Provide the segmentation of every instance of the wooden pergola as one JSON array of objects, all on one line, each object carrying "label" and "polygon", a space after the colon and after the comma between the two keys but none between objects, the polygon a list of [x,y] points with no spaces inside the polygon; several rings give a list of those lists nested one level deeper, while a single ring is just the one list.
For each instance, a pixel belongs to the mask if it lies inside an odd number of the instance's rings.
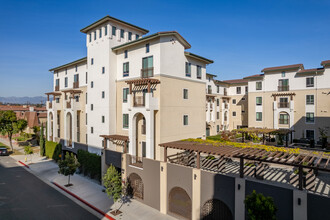
[{"label": "wooden pergola", "polygon": [[128,84],[129,84],[129,94],[132,94],[132,85],[137,86],[147,86],[147,90],[149,94],[151,91],[151,87],[154,85],[160,84],[160,80],[151,78],[140,78],[138,79],[124,81]]},{"label": "wooden pergola", "polygon": [[63,94],[71,93],[69,94],[73,97],[74,94],[78,94],[82,93],[82,90],[74,89],[67,89],[69,90],[65,90],[61,91],[65,93]]},{"label": "wooden pergola", "polygon": [[206,99],[209,101],[210,100],[214,101],[216,96],[217,95],[207,94],[206,95]]},{"label": "wooden pergola", "polygon": [[210,144],[198,142],[190,141],[175,141],[173,142],[163,143],[158,146],[165,148],[164,149],[164,162],[167,162],[167,149],[169,148],[192,152],[196,152],[196,168],[200,170],[200,154],[203,153],[210,155],[220,156],[220,158],[238,158],[240,161],[240,166],[239,173],[241,178],[245,177],[244,176],[244,160],[250,160],[269,163],[291,166],[298,168],[299,182],[299,189],[302,190],[303,188],[303,168],[312,169],[317,172],[318,170],[323,171],[330,172],[330,168],[329,164],[330,158],[330,154],[310,152],[311,153],[299,153],[301,154],[279,151],[268,151],[264,149],[255,148],[249,147],[243,148],[226,145],[220,142],[216,144]]},{"label": "wooden pergola", "polygon": [[49,92],[44,94],[48,95],[47,96],[47,101],[51,100],[49,99],[49,95],[50,97],[52,94],[54,100],[56,96],[61,96],[61,93],[59,92]]},{"label": "wooden pergola", "polygon": [[128,136],[120,135],[114,134],[116,135],[100,135],[100,137],[104,138],[104,150],[106,147],[106,141],[108,140],[113,142],[120,141],[122,142],[124,147],[123,151],[125,151],[122,153],[127,153],[127,150],[129,138]]},{"label": "wooden pergola", "polygon": [[276,93],[272,94],[272,97],[274,97],[274,100],[275,102],[277,97],[290,96],[290,100],[293,100],[293,96],[297,95],[293,92],[289,93]]}]

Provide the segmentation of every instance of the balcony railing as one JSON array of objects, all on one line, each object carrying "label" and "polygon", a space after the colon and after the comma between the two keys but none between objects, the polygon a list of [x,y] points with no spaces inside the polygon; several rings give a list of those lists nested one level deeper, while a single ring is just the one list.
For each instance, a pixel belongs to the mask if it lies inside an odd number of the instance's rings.
[{"label": "balcony railing", "polygon": [[227,117],[225,115],[224,120],[225,121],[227,121]]},{"label": "balcony railing", "polygon": [[227,92],[228,91],[224,90],[224,96],[227,96]]},{"label": "balcony railing", "polygon": [[52,108],[52,104],[51,100],[48,104],[48,108],[51,109]]},{"label": "balcony railing", "polygon": [[75,81],[77,82],[73,82],[73,88],[79,88],[79,81]]},{"label": "balcony railing", "polygon": [[129,165],[135,166],[136,167],[143,168],[143,158],[141,157],[130,155]]},{"label": "balcony railing", "polygon": [[289,85],[285,85],[287,86],[278,86],[278,91],[289,91]]},{"label": "balcony railing", "polygon": [[145,97],[143,96],[136,96],[133,98],[134,100],[133,104],[134,102],[134,107],[141,107],[145,106]]},{"label": "balcony railing", "polygon": [[154,73],[154,69],[152,66],[151,68],[141,69],[141,78],[146,78],[153,77]]},{"label": "balcony railing", "polygon": [[279,102],[278,104],[278,108],[289,108],[289,102]]},{"label": "balcony railing", "polygon": [[208,89],[207,92],[208,94],[212,94],[212,89]]},{"label": "balcony railing", "polygon": [[71,108],[71,101],[67,101],[66,104],[66,108]]},{"label": "balcony railing", "polygon": [[59,85],[56,85],[55,87],[55,91],[59,91]]},{"label": "balcony railing", "polygon": [[285,124],[285,125],[289,124],[289,120],[287,119],[279,119],[279,124]]},{"label": "balcony railing", "polygon": [[226,102],[224,105],[225,109],[228,109],[228,104]]},{"label": "balcony railing", "polygon": [[146,125],[141,125],[141,134],[145,135],[146,133]]}]

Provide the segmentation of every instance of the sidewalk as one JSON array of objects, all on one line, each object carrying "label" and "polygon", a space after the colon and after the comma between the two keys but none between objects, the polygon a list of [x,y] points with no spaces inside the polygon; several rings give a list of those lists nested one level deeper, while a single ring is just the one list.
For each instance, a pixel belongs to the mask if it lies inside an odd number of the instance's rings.
[{"label": "sidewalk", "polygon": [[[78,174],[73,175],[70,182],[74,185],[66,188],[68,190],[89,203],[99,209],[116,219],[136,219],[143,220],[158,219],[156,220],[175,219],[167,215],[161,214],[159,211],[141,203],[139,201],[132,199],[127,203],[123,205],[120,209],[123,213],[119,215],[115,216],[111,215],[110,212],[120,206],[120,204],[114,204],[113,201],[108,198],[106,193],[101,191],[105,189],[95,181],[86,177],[82,176]],[[41,157],[37,154],[33,154],[32,159],[32,164],[30,158],[28,158],[28,162],[24,162],[25,156],[23,155],[18,155],[10,156],[17,161],[22,161],[30,167],[31,172],[37,176],[45,182],[49,183],[54,182],[62,186],[66,185],[69,178],[62,175],[58,174],[58,165],[54,161],[46,159],[45,157]]]}]

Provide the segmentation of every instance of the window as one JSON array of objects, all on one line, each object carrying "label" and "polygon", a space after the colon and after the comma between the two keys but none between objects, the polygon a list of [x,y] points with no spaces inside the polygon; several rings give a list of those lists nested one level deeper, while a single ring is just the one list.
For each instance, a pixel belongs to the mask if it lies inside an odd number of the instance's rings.
[{"label": "window", "polygon": [[125,129],[129,128],[129,119],[128,121],[129,115],[127,114],[123,114],[123,128],[127,128]]},{"label": "window", "polygon": [[102,116],[102,123],[105,123],[105,116]]},{"label": "window", "polygon": [[91,83],[91,88],[93,88],[94,84],[92,80]]},{"label": "window", "polygon": [[211,85],[208,85],[208,89],[207,92],[208,94],[212,94],[212,89]]},{"label": "window", "polygon": [[128,94],[129,92],[129,88],[123,88],[123,103],[127,103]]},{"label": "window", "polygon": [[188,115],[184,115],[183,118],[183,125],[188,125]]},{"label": "window", "polygon": [[91,34],[89,34],[89,42],[91,42],[92,38]]},{"label": "window", "polygon": [[314,87],[314,78],[313,77],[310,77],[306,78],[306,87]]},{"label": "window", "polygon": [[91,65],[95,64],[94,63],[94,61],[92,57],[91,59]]},{"label": "window", "polygon": [[132,32],[128,32],[128,40],[132,40]]},{"label": "window", "polygon": [[152,77],[153,75],[153,56],[148,56],[150,57],[146,57],[142,59],[142,77],[145,78]]},{"label": "window", "polygon": [[278,91],[289,91],[289,80],[287,79],[280,79],[279,82]]},{"label": "window", "polygon": [[105,67],[102,67],[102,74],[106,73],[105,72]]},{"label": "window", "polygon": [[96,31],[94,31],[94,40],[96,40]]},{"label": "window", "polygon": [[91,132],[93,135],[93,127],[91,127]]},{"label": "window", "polygon": [[86,112],[85,116],[86,114],[86,126],[87,124],[87,120],[88,122],[87,118],[88,114]]},{"label": "window", "polygon": [[93,111],[93,104],[91,104],[91,111]]},{"label": "window", "polygon": [[285,77],[285,75],[286,75],[284,71],[281,73],[282,78],[283,77]]},{"label": "window", "polygon": [[78,82],[79,80],[79,74],[75,74],[74,77],[74,82]]},{"label": "window", "polygon": [[60,99],[61,98],[56,97],[55,99],[56,103],[59,103]]},{"label": "window", "polygon": [[279,108],[288,108],[289,106],[288,98],[280,98],[279,101]]},{"label": "window", "polygon": [[262,121],[262,112],[256,112],[256,121]]},{"label": "window", "polygon": [[262,97],[256,97],[256,105],[258,106],[262,105]]},{"label": "window", "polygon": [[247,99],[243,97],[241,100],[241,101],[245,101]]},{"label": "window", "polygon": [[248,94],[248,86],[245,86],[245,94]]},{"label": "window", "polygon": [[107,30],[108,32],[107,26],[104,27],[105,33],[105,37],[107,34]]},{"label": "window", "polygon": [[78,102],[79,102],[79,95],[75,96],[75,101]]},{"label": "window", "polygon": [[306,95],[306,105],[314,105],[314,95]]},{"label": "window", "polygon": [[102,29],[100,27],[99,32],[99,38],[103,37],[102,36]]},{"label": "window", "polygon": [[218,84],[217,87],[217,93],[220,93],[220,88]]},{"label": "window", "polygon": [[220,125],[217,125],[217,132],[220,132]]},{"label": "window", "polygon": [[220,99],[217,99],[217,106],[220,106]]},{"label": "window", "polygon": [[128,58],[128,51],[126,49],[124,52],[124,58]]},{"label": "window", "polygon": [[146,45],[146,53],[149,53],[150,51],[150,47],[149,43],[147,44]]},{"label": "window", "polygon": [[220,119],[220,112],[217,112],[217,119]]},{"label": "window", "polygon": [[75,64],[75,72],[77,72],[78,68],[77,64],[76,66]]},{"label": "window", "polygon": [[279,124],[289,124],[289,115],[287,114],[280,114]]},{"label": "window", "polygon": [[123,63],[123,77],[125,77],[129,76],[129,62],[125,62],[127,63]]},{"label": "window", "polygon": [[191,63],[187,62],[185,64],[185,72],[187,77],[191,77]]},{"label": "window", "polygon": [[123,38],[124,38],[124,30],[122,28],[120,31],[120,37]]},{"label": "window", "polygon": [[183,99],[188,99],[188,89],[183,89]]},{"label": "window", "polygon": [[102,98],[105,98],[105,91],[102,91]]},{"label": "window", "polygon": [[114,26],[112,26],[112,35],[115,36],[116,36],[116,27]]},{"label": "window", "polygon": [[236,94],[241,94],[241,87],[236,87]]},{"label": "window", "polygon": [[88,100],[88,95],[86,91],[85,99],[86,103],[84,104],[87,104]]},{"label": "window", "polygon": [[236,104],[236,99],[233,99],[232,102],[232,104]]},{"label": "window", "polygon": [[232,113],[232,116],[236,117],[234,116],[236,116],[236,112],[234,110]]},{"label": "window", "polygon": [[68,87],[68,77],[65,77],[65,87]]},{"label": "window", "polygon": [[308,112],[306,114],[306,123],[314,123],[314,113]]},{"label": "window", "polygon": [[197,79],[201,79],[201,66],[197,65]]},{"label": "window", "polygon": [[85,76],[85,81],[87,85],[88,82],[88,73],[86,71]]},{"label": "window", "polygon": [[262,82],[256,82],[256,90],[262,90]]},{"label": "window", "polygon": [[65,75],[67,75],[67,69],[65,69]]},{"label": "window", "polygon": [[56,87],[60,86],[59,85],[59,79],[56,79],[55,84]]},{"label": "window", "polygon": [[134,35],[136,36],[136,40],[139,39],[139,35],[138,34]]},{"label": "window", "polygon": [[306,138],[310,140],[314,140],[314,130],[306,130]]}]

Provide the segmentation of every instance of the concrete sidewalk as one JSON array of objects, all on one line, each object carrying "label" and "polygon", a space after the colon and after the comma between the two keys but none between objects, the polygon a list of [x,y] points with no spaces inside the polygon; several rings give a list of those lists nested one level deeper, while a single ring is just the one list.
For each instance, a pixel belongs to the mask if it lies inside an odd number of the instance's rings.
[{"label": "concrete sidewalk", "polygon": [[[74,185],[66,188],[68,190],[89,203],[99,209],[116,219],[133,219],[146,220],[155,219],[159,220],[166,219],[174,219],[173,217],[166,215],[162,214],[157,210],[145,205],[140,202],[136,200],[132,199],[123,205],[120,209],[123,213],[119,215],[114,216],[109,213],[121,205],[117,203],[114,204],[113,201],[108,198],[106,193],[101,191],[105,188],[93,180],[78,174],[73,175],[70,182]],[[69,178],[62,175],[58,174],[58,166],[53,160],[49,160],[44,157],[40,157],[39,155],[33,154],[32,159],[32,164],[30,158],[25,162],[30,168],[31,172],[47,183],[55,182],[62,186],[66,185]],[[17,161],[21,160],[20,161],[24,162],[25,156],[23,155],[10,156]]]}]

